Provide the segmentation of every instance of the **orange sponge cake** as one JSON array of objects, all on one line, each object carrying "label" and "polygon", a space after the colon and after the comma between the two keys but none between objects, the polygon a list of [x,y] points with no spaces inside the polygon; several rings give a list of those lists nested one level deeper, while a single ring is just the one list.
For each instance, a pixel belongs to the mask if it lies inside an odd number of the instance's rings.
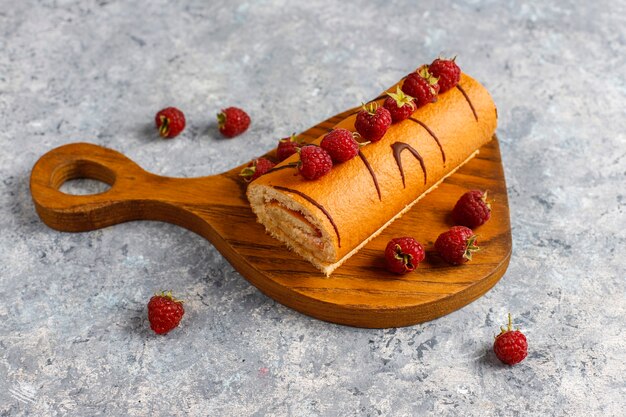
[{"label": "orange sponge cake", "polygon": [[[270,234],[283,242],[292,250],[309,261],[328,276],[346,260],[457,169],[478,153],[478,149],[492,138],[498,122],[495,105],[487,90],[473,78],[462,73],[459,85],[439,95],[437,102],[420,107],[407,119],[391,126],[381,140],[362,147],[357,157],[335,166],[330,173],[314,181],[308,181],[291,169],[276,169],[250,183],[247,192],[252,209]],[[354,131],[355,113],[340,122],[335,127]],[[297,154],[280,163],[277,168],[298,160]],[[386,98],[384,94],[376,99],[380,104]],[[401,81],[387,91],[394,91]],[[312,143],[319,144],[323,136]]]}]

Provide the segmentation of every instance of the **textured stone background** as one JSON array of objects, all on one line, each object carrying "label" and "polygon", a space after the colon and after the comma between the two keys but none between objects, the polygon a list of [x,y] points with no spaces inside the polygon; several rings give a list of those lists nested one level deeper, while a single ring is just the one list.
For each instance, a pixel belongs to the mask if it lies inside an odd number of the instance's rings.
[{"label": "textured stone background", "polygon": [[[267,1],[0,1],[0,369],[0,416],[55,415],[370,416],[462,415],[467,416],[623,416],[626,366],[625,318],[626,186],[626,9],[624,1],[396,1],[344,2],[309,0],[305,2]],[[84,140],[118,149],[154,173],[185,177],[217,173],[270,149],[277,138],[302,129],[374,95],[422,62],[428,62],[441,52],[456,54],[463,69],[485,83],[498,103],[502,146],[512,212],[514,255],[507,275],[492,291],[466,308],[429,323],[401,329],[367,330],[333,325],[311,319],[277,304],[251,286],[203,238],[171,225],[148,222],[126,224],[84,234],[60,234],[41,224],[32,206],[28,187],[29,170],[39,156],[57,145]],[[180,328],[164,338],[149,332],[144,305],[153,291],[170,287],[187,300],[187,314]],[[513,368],[500,365],[489,350],[492,338],[510,310],[531,341],[528,360]],[[219,140],[211,123],[218,108],[232,104],[245,106],[253,118],[252,130],[234,141]],[[191,124],[179,140],[157,140],[151,124],[154,112],[168,104],[183,107]],[[65,191],[84,192],[102,189],[92,183],[65,185]]]}]

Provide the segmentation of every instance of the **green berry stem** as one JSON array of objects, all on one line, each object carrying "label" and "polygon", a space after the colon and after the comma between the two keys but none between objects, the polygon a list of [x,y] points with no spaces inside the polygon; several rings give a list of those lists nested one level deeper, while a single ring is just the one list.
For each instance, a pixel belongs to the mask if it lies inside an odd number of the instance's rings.
[{"label": "green berry stem", "polygon": [[168,118],[164,116],[160,116],[161,125],[159,129],[159,133],[162,137],[166,137],[169,133],[170,128],[169,123],[170,122],[169,118]]},{"label": "green berry stem", "polygon": [[512,330],[512,318],[510,312],[508,314],[508,323],[506,328],[503,326],[499,327],[501,328],[501,333],[499,334],[503,334],[507,332]]},{"label": "green berry stem", "polygon": [[472,256],[473,252],[476,252],[480,250],[480,247],[475,245],[475,241],[476,241],[478,236],[476,235],[472,235],[468,240],[465,252],[463,256],[464,257],[469,260],[472,260]]}]

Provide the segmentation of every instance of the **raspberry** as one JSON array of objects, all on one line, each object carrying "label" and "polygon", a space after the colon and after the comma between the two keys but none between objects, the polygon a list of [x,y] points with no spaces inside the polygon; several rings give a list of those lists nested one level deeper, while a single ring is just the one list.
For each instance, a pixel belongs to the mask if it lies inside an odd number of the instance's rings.
[{"label": "raspberry", "polygon": [[155,294],[150,300],[148,304],[148,318],[152,329],[158,334],[165,334],[178,326],[184,314],[184,310],[182,301],[175,299],[170,291],[166,292],[161,292],[161,294]]},{"label": "raspberry", "polygon": [[527,357],[528,347],[527,340],[524,334],[518,330],[512,330],[512,325],[511,316],[509,313],[508,318],[508,324],[507,328],[501,327],[501,332],[495,339],[493,348],[495,353],[499,360],[506,364],[511,365],[517,364]]},{"label": "raspberry", "polygon": [[249,163],[248,166],[242,169],[239,175],[247,181],[252,181],[263,175],[275,166],[273,162],[266,158],[258,158]]},{"label": "raspberry", "polygon": [[462,225],[470,228],[474,228],[480,226],[490,219],[491,211],[491,207],[487,200],[487,192],[483,192],[479,190],[473,190],[467,192],[460,197],[453,209],[452,213],[452,217],[455,224]]},{"label": "raspberry", "polygon": [[455,87],[460,81],[461,70],[455,62],[456,57],[449,59],[451,60],[438,58],[433,61],[428,68],[430,72],[433,76],[438,78],[438,82],[440,89],[439,93],[443,93]]},{"label": "raspberry", "polygon": [[297,153],[298,149],[302,147],[302,143],[294,134],[287,138],[280,139],[276,152],[279,163],[286,159],[293,154]]},{"label": "raspberry", "polygon": [[410,96],[405,94],[398,85],[395,93],[386,93],[390,96],[384,101],[383,107],[389,111],[392,119],[392,123],[397,123],[408,118],[416,110],[415,99]]},{"label": "raspberry", "polygon": [[327,174],[331,170],[333,165],[331,156],[321,147],[314,145],[305,145],[300,150],[300,161],[297,166],[300,173],[303,177],[309,180],[315,180]]},{"label": "raspberry", "polygon": [[186,123],[185,117],[182,111],[174,107],[169,107],[159,111],[155,117],[155,123],[161,137],[166,138],[173,138],[178,135],[184,130]]},{"label": "raspberry", "polygon": [[459,265],[472,259],[472,253],[478,251],[477,238],[469,228],[462,226],[454,226],[447,231],[439,235],[435,243],[435,249],[445,261],[453,265]]},{"label": "raspberry", "polygon": [[359,144],[354,138],[352,132],[346,129],[341,128],[337,128],[328,133],[321,142],[320,145],[331,157],[334,163],[339,163],[347,161],[351,159],[357,155],[359,151]]},{"label": "raspberry", "polygon": [[402,237],[400,238],[395,238],[389,241],[386,247],[385,252],[386,268],[391,272],[398,274],[405,274],[414,270],[425,257],[425,252],[423,246],[413,238],[409,237]]},{"label": "raspberry", "polygon": [[219,131],[226,137],[232,138],[246,131],[250,124],[250,118],[246,112],[241,109],[234,107],[230,107],[222,110],[217,116]]},{"label": "raspberry", "polygon": [[422,66],[415,72],[408,75],[405,80],[402,86],[402,91],[406,94],[415,98],[417,107],[421,107],[425,105],[436,101],[439,90],[438,79],[429,72],[427,66]]},{"label": "raspberry", "polygon": [[382,107],[378,107],[376,103],[373,103],[367,106],[363,103],[363,109],[357,115],[355,122],[355,127],[358,132],[366,141],[375,142],[379,141],[384,135],[391,124],[392,121],[390,112],[386,109]]}]

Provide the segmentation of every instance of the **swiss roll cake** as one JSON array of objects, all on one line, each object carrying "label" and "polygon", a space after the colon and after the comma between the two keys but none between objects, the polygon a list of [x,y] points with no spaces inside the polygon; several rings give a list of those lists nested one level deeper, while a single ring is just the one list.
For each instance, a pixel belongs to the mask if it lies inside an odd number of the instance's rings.
[{"label": "swiss roll cake", "polygon": [[[457,87],[438,95],[437,101],[420,107],[407,119],[391,125],[381,140],[361,147],[358,156],[334,166],[328,174],[316,180],[306,180],[294,169],[280,168],[297,162],[300,157],[296,154],[277,165],[273,170],[248,184],[247,194],[252,210],[270,235],[284,243],[289,249],[310,262],[328,276],[351,256],[449,176],[478,153],[479,148],[493,138],[497,123],[496,107],[488,91],[478,82],[462,73]],[[355,131],[356,112],[338,123],[335,127]],[[373,101],[382,104],[386,97],[384,93]],[[395,91],[397,86],[403,86],[401,81],[387,91]],[[324,134],[311,143],[320,144]]]}]

